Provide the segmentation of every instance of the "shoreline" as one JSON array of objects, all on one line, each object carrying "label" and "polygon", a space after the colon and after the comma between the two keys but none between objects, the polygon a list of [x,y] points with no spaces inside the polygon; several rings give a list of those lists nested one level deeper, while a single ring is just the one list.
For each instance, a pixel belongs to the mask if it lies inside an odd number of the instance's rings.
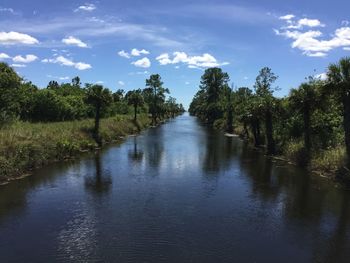
[{"label": "shoreline", "polygon": [[330,170],[323,170],[320,168],[313,168],[309,166],[311,165],[305,166],[299,165],[298,163],[287,156],[282,154],[276,155],[268,155],[261,150],[266,148],[265,147],[264,145],[263,145],[259,147],[254,146],[249,140],[245,139],[242,135],[238,134],[235,133],[236,136],[227,136],[224,132],[224,136],[229,137],[227,138],[233,137],[241,139],[244,142],[248,144],[251,148],[256,150],[264,154],[271,159],[285,162],[291,165],[299,167],[310,173],[327,179],[339,184],[344,187],[350,189],[350,172],[347,168],[343,167],[340,167],[336,170],[328,171]]},{"label": "shoreline", "polygon": [[[34,171],[38,169],[54,163],[72,160],[79,158],[83,154],[90,153],[94,151],[99,151],[107,145],[121,143],[129,136],[135,136],[141,132],[151,127],[149,118],[147,114],[143,114],[138,116],[136,123],[130,115],[119,115],[109,118],[101,119],[101,135],[103,143],[102,147],[98,147],[91,132],[93,125],[93,119],[66,122],[48,123],[29,123],[19,122],[11,125],[3,130],[0,130],[0,154],[5,157],[0,157],[0,186],[8,184],[13,181],[22,179],[32,175]],[[58,134],[61,130],[65,134]],[[5,136],[12,133],[12,137]],[[159,125],[163,124],[167,119],[162,122]],[[51,140],[47,138],[48,134]]]}]

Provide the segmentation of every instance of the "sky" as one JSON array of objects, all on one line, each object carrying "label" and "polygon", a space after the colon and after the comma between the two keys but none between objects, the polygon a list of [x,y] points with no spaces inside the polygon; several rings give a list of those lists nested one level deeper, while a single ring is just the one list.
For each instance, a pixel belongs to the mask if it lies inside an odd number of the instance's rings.
[{"label": "sky", "polygon": [[350,56],[350,1],[346,0],[320,1],[322,0],[294,1],[289,0],[239,1],[179,0],[175,1],[157,0],[110,0],[90,1],[64,0],[58,1],[44,0],[0,0],[0,60],[12,65],[20,76],[41,87],[46,87],[49,81],[68,82],[77,75],[83,83],[100,83],[114,91],[118,89],[131,90],[145,87],[145,80],[151,74],[157,73],[161,75],[165,87],[170,89],[172,95],[187,108],[198,89],[201,75],[207,67],[220,67],[230,75],[230,83],[235,87],[253,87],[257,74],[262,67],[269,66],[279,77],[275,85],[280,89],[274,95],[279,96],[288,95],[290,89],[297,87],[309,76],[317,76],[323,78],[329,64],[338,61],[341,57]]}]

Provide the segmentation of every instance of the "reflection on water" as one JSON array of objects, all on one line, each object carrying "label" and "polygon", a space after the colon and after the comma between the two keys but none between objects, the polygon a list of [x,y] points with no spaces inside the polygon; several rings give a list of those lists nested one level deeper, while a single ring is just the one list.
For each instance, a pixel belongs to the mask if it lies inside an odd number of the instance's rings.
[{"label": "reflection on water", "polygon": [[107,193],[111,188],[112,183],[112,179],[109,170],[103,169],[102,164],[100,153],[96,153],[94,158],[94,162],[91,168],[90,169],[95,173],[91,176],[86,176],[85,179],[85,184],[87,189],[99,194]]},{"label": "reflection on water", "polygon": [[249,147],[237,138],[227,138],[221,133],[202,126],[194,118],[184,115],[159,127],[151,129],[135,137],[131,137],[122,145],[109,147],[98,153],[92,154],[70,163],[56,164],[38,171],[35,175],[0,188],[0,262],[202,262],[348,262],[350,254],[350,194],[327,180],[309,174],[299,168],[270,159]]}]

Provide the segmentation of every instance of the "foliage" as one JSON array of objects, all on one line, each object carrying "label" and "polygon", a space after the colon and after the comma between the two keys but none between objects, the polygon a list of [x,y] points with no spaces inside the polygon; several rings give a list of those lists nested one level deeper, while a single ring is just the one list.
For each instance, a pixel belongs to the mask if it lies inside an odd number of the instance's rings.
[{"label": "foliage", "polygon": [[278,98],[273,95],[276,89],[273,85],[278,78],[269,67],[262,68],[259,72],[253,89],[246,87],[242,87],[231,91],[227,84],[229,76],[218,68],[208,69],[203,74],[199,88],[190,105],[189,112],[215,128],[228,129],[232,117],[234,130],[239,132],[242,137],[253,141],[256,146],[265,146],[268,154],[281,154],[299,165],[308,166],[314,169],[328,172],[338,170],[344,165],[350,166],[350,58],[343,58],[338,63],[330,65],[327,73],[328,79],[324,81],[310,77],[297,88],[291,90],[289,95],[283,98]]}]

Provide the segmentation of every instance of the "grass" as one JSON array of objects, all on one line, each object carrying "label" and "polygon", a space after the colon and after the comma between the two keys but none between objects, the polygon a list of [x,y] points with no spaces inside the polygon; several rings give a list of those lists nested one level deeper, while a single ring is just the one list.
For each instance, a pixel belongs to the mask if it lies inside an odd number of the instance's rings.
[{"label": "grass", "polygon": [[[92,131],[94,124],[94,119],[88,119],[86,120],[51,123],[39,123],[17,122],[0,129],[0,181],[5,182],[23,175],[36,168],[41,167],[49,163],[74,157],[82,152],[94,150],[97,146],[92,135]],[[103,143],[107,143],[119,140],[121,136],[136,133],[145,128],[149,125],[149,119],[147,115],[140,115],[136,122],[128,115],[119,115],[111,118],[101,119],[100,133],[102,138]]]},{"label": "grass", "polygon": [[338,171],[343,167],[345,166],[345,158],[346,154],[345,147],[343,146],[339,146],[337,147],[328,149],[315,154],[315,156],[311,159],[310,166],[311,170],[317,171],[322,173],[331,174],[335,175],[337,171]]}]

